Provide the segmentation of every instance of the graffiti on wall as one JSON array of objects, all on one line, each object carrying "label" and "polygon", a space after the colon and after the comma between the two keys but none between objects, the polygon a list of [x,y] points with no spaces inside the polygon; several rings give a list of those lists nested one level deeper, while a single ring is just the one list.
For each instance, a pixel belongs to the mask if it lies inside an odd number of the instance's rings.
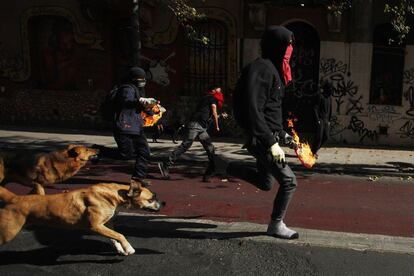
[{"label": "graffiti on wall", "polygon": [[398,132],[396,133],[400,135],[400,138],[409,138],[414,139],[414,124],[413,120],[408,120],[400,127]]},{"label": "graffiti on wall", "polygon": [[376,121],[382,123],[391,123],[395,121],[396,119],[400,117],[400,114],[396,111],[394,106],[384,105],[386,106],[379,106],[373,105],[368,107],[368,116],[371,120]]},{"label": "graffiti on wall", "polygon": [[[354,97],[358,92],[358,86],[356,86],[352,80],[345,79],[348,71],[348,65],[344,63],[333,58],[329,58],[327,59],[321,59],[320,69],[321,77],[322,81],[328,81],[331,85],[333,89],[332,97],[334,97],[336,105],[336,113],[341,115],[341,107],[345,102],[344,97]],[[357,113],[362,111],[363,107],[357,102],[361,99],[354,101],[355,105],[351,101],[350,103],[352,108],[351,112],[357,111]],[[350,112],[349,108],[347,112]]]},{"label": "graffiti on wall", "polygon": [[358,113],[363,113],[361,112],[365,109],[364,108],[362,105],[361,100],[363,97],[363,96],[358,97],[360,98],[354,99],[350,98],[348,103],[348,107],[347,110],[346,115],[350,115],[348,114],[354,115]]},{"label": "graffiti on wall", "polygon": [[404,92],[404,96],[407,101],[409,102],[410,106],[406,113],[409,116],[413,116],[414,118],[414,69],[412,69],[404,72],[404,82],[407,86],[407,90]]},{"label": "graffiti on wall", "polygon": [[141,59],[148,62],[147,74],[148,79],[154,82],[159,85],[164,86],[164,87],[169,86],[170,82],[169,72],[170,73],[176,73],[176,70],[172,69],[167,62],[170,58],[174,57],[177,54],[174,52],[164,59],[152,59],[142,55],[140,55]]},{"label": "graffiti on wall", "polygon": [[45,6],[38,7],[32,7],[25,10],[20,16],[20,34],[21,48],[19,51],[18,59],[12,61],[14,58],[9,59],[6,63],[7,65],[1,65],[0,76],[15,81],[27,81],[31,75],[31,59],[29,42],[30,38],[29,32],[31,20],[37,17],[45,16],[46,17],[56,17],[63,18],[70,22],[72,29],[73,37],[77,44],[85,45],[90,49],[104,51],[102,35],[94,31],[84,31],[83,27],[75,14],[73,14],[71,10],[65,8],[52,6],[49,7]]},{"label": "graffiti on wall", "polygon": [[292,70],[294,70],[295,85],[294,94],[296,98],[309,97],[314,96],[317,91],[314,86],[314,82],[313,78],[311,74],[313,72],[308,68],[312,68],[314,62],[315,54],[315,49],[305,49],[303,46],[295,51],[295,55],[292,58],[291,65],[292,63]]},{"label": "graffiti on wall", "polygon": [[366,137],[372,141],[376,141],[378,139],[378,135],[377,131],[366,128],[364,122],[357,117],[356,116],[352,116],[348,127],[352,132],[357,133],[360,139],[361,140],[358,141],[363,142]]},{"label": "graffiti on wall", "polygon": [[340,120],[336,115],[334,115],[331,117],[330,124],[330,132],[329,130],[330,138],[333,140],[337,142],[342,142],[343,140],[343,134],[344,132],[347,128],[347,126],[344,126]]}]

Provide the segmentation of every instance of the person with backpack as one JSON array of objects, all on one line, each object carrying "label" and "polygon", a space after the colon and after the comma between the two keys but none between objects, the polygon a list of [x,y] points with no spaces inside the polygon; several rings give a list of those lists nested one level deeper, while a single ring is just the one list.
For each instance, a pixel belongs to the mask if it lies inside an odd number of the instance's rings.
[{"label": "person with backpack", "polygon": [[247,180],[264,190],[269,191],[277,179],[280,186],[276,195],[270,220],[267,230],[268,235],[286,239],[294,239],[299,237],[297,232],[287,227],[283,221],[289,204],[297,187],[296,177],[291,169],[286,163],[285,154],[279,144],[284,143],[293,148],[298,147],[292,137],[283,130],[282,107],[282,99],[284,92],[284,87],[292,81],[291,71],[289,62],[293,51],[293,33],[283,26],[268,26],[261,39],[262,57],[258,58],[243,68],[242,72],[233,95],[233,111],[235,119],[247,135],[247,142],[245,147],[256,160],[256,168],[249,169],[237,162],[229,162],[227,169],[227,174]]},{"label": "person with backpack", "polygon": [[[150,149],[143,128],[143,119],[141,115],[142,111],[148,112],[152,106],[159,102],[153,98],[146,98],[144,88],[146,84],[146,73],[141,67],[131,67],[125,82],[119,86],[115,87],[108,96],[110,99],[109,105],[112,110],[107,106],[106,115],[112,118],[113,135],[118,147],[117,157],[126,160],[135,158],[135,163],[133,172],[131,178],[140,182],[145,185],[149,185],[146,180],[148,165],[150,157]],[[106,151],[100,150],[104,153]]]},{"label": "person with backpack", "polygon": [[186,133],[182,143],[170,153],[166,161],[157,164],[159,168],[162,176],[166,179],[170,179],[169,171],[170,167],[175,164],[176,160],[192,146],[194,140],[198,138],[208,156],[209,164],[203,176],[203,181],[207,183],[214,172],[214,159],[215,149],[207,130],[211,121],[213,122],[214,128],[217,132],[220,131],[218,117],[218,110],[221,109],[224,102],[224,98],[220,86],[216,85],[209,86],[207,91],[200,100],[187,126]]}]

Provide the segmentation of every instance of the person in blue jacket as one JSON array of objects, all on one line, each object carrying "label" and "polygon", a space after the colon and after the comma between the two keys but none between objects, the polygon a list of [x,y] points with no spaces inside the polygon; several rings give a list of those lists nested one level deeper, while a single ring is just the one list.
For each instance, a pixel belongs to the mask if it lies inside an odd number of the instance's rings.
[{"label": "person in blue jacket", "polygon": [[148,164],[150,159],[150,149],[143,128],[143,120],[140,114],[147,107],[156,104],[157,100],[145,97],[146,73],[141,67],[132,67],[125,82],[119,87],[115,99],[115,114],[113,124],[113,134],[118,147],[120,157],[125,160],[130,159],[135,157],[135,163],[133,172],[131,178],[139,181],[143,184],[149,184],[146,180]]}]

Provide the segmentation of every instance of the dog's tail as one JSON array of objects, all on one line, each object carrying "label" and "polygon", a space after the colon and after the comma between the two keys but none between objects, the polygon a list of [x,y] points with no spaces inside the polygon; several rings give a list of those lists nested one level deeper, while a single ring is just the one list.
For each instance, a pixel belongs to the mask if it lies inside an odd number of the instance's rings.
[{"label": "dog's tail", "polygon": [[15,198],[16,194],[13,193],[7,189],[1,186],[0,187],[0,200],[4,202],[5,203],[9,203]]}]

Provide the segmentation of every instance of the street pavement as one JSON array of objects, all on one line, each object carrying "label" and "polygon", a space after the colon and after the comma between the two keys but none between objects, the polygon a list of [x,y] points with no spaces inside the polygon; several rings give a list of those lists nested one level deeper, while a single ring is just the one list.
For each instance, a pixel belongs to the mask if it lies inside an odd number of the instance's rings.
[{"label": "street pavement", "polygon": [[[381,252],[403,253],[414,254],[414,206],[411,201],[414,196],[414,178],[413,151],[406,149],[380,149],[330,146],[320,150],[317,164],[311,169],[303,168],[291,150],[285,148],[288,158],[288,162],[297,175],[299,185],[286,217],[286,223],[300,232],[300,239],[293,241],[284,241],[268,237],[264,235],[277,187],[267,193],[240,179],[216,177],[209,183],[201,182],[201,174],[208,161],[200,144],[196,143],[172,171],[171,180],[162,180],[158,171],[156,163],[177,145],[168,139],[159,139],[160,143],[149,142],[154,159],[150,166],[151,188],[167,205],[158,215],[150,217],[153,223],[140,223],[141,227],[149,227],[155,231],[166,233],[173,230],[167,226],[176,223],[188,223],[213,225],[213,227],[191,228],[195,235],[218,238],[237,233],[246,233],[239,238],[276,243],[317,246]],[[0,130],[0,148],[36,150],[51,150],[64,147],[69,143],[76,143],[88,145],[97,144],[115,148],[114,140],[109,133],[87,133],[75,130],[38,129],[22,130],[9,128]],[[101,182],[115,182],[128,183],[134,160],[128,161],[105,159],[97,164],[90,164],[84,168],[74,177],[52,188],[47,189],[47,193],[56,193]],[[236,160],[254,164],[254,160],[241,147],[241,141],[215,141],[216,152],[231,160]],[[147,219],[147,213],[131,210],[121,210],[121,224],[133,227],[133,221]],[[30,189],[15,183],[9,183],[6,187],[19,194],[27,193]]]}]

